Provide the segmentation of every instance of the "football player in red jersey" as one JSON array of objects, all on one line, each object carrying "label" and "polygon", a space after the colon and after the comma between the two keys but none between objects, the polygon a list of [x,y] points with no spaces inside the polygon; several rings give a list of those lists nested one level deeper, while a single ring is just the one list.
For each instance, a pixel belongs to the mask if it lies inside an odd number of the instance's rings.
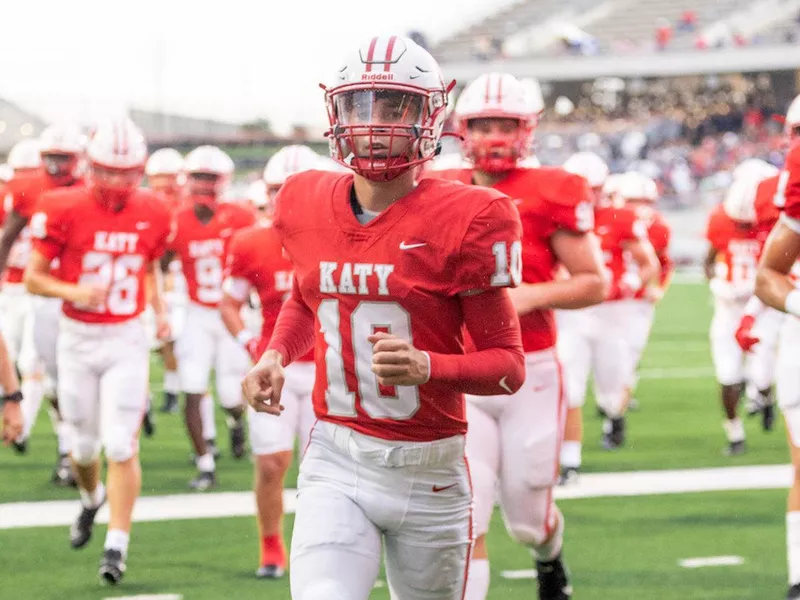
[{"label": "football player in red jersey", "polygon": [[[228,330],[247,350],[254,363],[258,360],[270,339],[283,301],[292,289],[292,265],[284,256],[278,236],[272,225],[275,196],[290,175],[313,169],[320,169],[324,164],[321,157],[308,147],[293,145],[283,148],[270,158],[263,173],[267,201],[261,208],[262,217],[259,224],[235,233],[229,250],[224,285],[225,295],[220,305],[223,320]],[[248,417],[252,452],[255,458],[254,486],[258,511],[257,517],[261,539],[261,555],[257,578],[282,577],[288,563],[282,532],[284,476],[291,463],[295,440],[305,449],[315,418],[311,398],[315,377],[313,352],[309,353],[286,368],[282,402],[285,410],[280,419],[250,409]],[[261,311],[261,331],[256,333],[247,329],[241,313],[252,290],[257,293]]]},{"label": "football player in red jersey", "polygon": [[621,301],[627,305],[630,321],[626,330],[632,364],[629,374],[631,378],[627,392],[629,408],[635,401],[633,396],[637,381],[636,372],[647,344],[655,313],[655,306],[663,298],[670,283],[674,268],[674,264],[669,254],[671,232],[668,222],[654,206],[658,199],[658,190],[656,182],[651,178],[638,172],[631,171],[623,174],[618,183],[618,193],[625,204],[634,210],[638,219],[646,224],[649,239],[660,265],[660,274],[659,279],[640,289],[632,299]]},{"label": "football player in red jersey", "polygon": [[245,454],[244,409],[239,382],[249,367],[248,354],[227,331],[219,314],[219,304],[223,297],[223,272],[228,246],[235,231],[255,224],[254,212],[238,204],[222,202],[222,195],[229,184],[234,168],[233,160],[216,146],[200,146],[186,156],[184,167],[187,197],[186,204],[174,217],[174,228],[167,253],[162,262],[166,266],[176,257],[181,262],[190,301],[181,333],[176,342],[176,354],[181,387],[186,396],[185,407],[186,424],[194,449],[198,474],[189,485],[202,492],[216,485],[215,457],[203,434],[201,402],[207,393],[212,367],[215,372],[218,397],[229,418],[232,455],[239,459]]},{"label": "football player in red jersey", "polygon": [[[461,93],[454,112],[463,142],[463,155],[473,167],[434,172],[431,176],[490,187],[513,197],[523,225],[522,260],[522,284],[510,293],[520,320],[526,363],[526,383],[514,396],[468,396],[468,429],[467,444],[475,493],[476,537],[465,600],[485,600],[489,585],[489,566],[486,540],[497,488],[509,533],[530,550],[537,566],[540,599],[557,600],[571,597],[567,573],[561,557],[564,522],[551,494],[558,478],[560,450],[567,408],[559,362],[556,355],[556,329],[552,309],[577,309],[602,302],[605,290],[599,246],[593,232],[593,211],[591,193],[584,179],[556,167],[524,168],[517,165],[528,156],[538,114],[527,98],[523,84],[511,75],[495,73],[480,76]],[[568,272],[570,278],[555,279],[559,264]]]},{"label": "football player in red jersey", "polygon": [[[68,431],[58,416],[56,348],[61,301],[55,298],[39,298],[34,301],[25,291],[22,278],[30,256],[32,239],[27,224],[37,206],[42,193],[48,190],[82,185],[83,156],[86,139],[78,127],[71,124],[56,124],[45,129],[37,140],[28,140],[17,145],[8,156],[16,173],[9,185],[8,204],[9,213],[0,244],[0,270],[5,263],[3,296],[10,302],[0,310],[4,320],[4,330],[10,333],[12,338],[11,349],[22,375],[22,387],[25,398],[22,404],[25,426],[21,437],[15,444],[16,449],[25,449],[28,437],[38,415],[46,385],[51,400],[58,445],[58,456],[51,480],[62,487],[75,484],[69,461],[70,442]],[[12,242],[10,254],[3,254],[8,240]]]},{"label": "football player in red jersey", "polygon": [[765,344],[753,348],[749,355],[745,355],[736,338],[736,333],[755,288],[757,263],[761,249],[760,232],[756,225],[755,200],[757,186],[768,174],[743,174],[735,179],[727,192],[724,202],[710,212],[706,235],[710,245],[705,266],[714,300],[714,314],[710,330],[711,349],[717,379],[721,388],[721,398],[726,416],[724,426],[728,443],[726,453],[731,456],[745,452],[745,429],[737,414],[739,401],[747,378],[765,396],[769,396],[775,355],[774,349]]},{"label": "football player in red jersey", "polygon": [[[367,600],[378,574],[383,546],[389,587],[396,598],[458,600],[463,596],[472,538],[472,493],[465,456],[465,393],[492,395],[517,392],[525,376],[519,322],[505,287],[520,284],[521,224],[512,200],[497,191],[433,179],[415,182],[415,167],[435,156],[444,124],[448,90],[433,56],[406,37],[375,37],[349,55],[326,89],[332,155],[355,173],[306,172],[290,177],[278,194],[275,229],[295,271],[292,293],[283,306],[267,350],[242,383],[247,397],[255,410],[280,415],[284,367],[305,354],[315,343],[316,379],[313,400],[317,421],[301,464],[298,501],[291,551],[291,585],[293,598],[345,598]],[[463,330],[468,331],[476,350],[465,352]]]},{"label": "football player in red jersey", "polygon": [[[106,499],[106,489],[99,479],[101,448],[106,454],[110,518],[99,575],[111,584],[119,583],[124,574],[133,509],[141,488],[141,471],[138,456],[138,434],[146,408],[149,373],[149,349],[141,316],[148,295],[155,311],[160,338],[168,335],[168,321],[162,299],[158,259],[164,251],[170,228],[169,214],[161,201],[148,191],[137,189],[144,172],[146,146],[143,136],[133,123],[126,119],[100,124],[86,151],[92,172],[89,186],[53,191],[43,198],[30,224],[35,246],[23,280],[32,294],[60,298],[64,301],[58,341],[59,401],[64,420],[72,427],[73,442],[71,452],[82,503],[82,510],[70,533],[72,548],[82,548],[90,540],[96,514]],[[60,258],[59,277],[51,274],[51,261]]]},{"label": "football player in red jersey", "polygon": [[[173,215],[177,212],[182,201],[182,189],[185,178],[183,171],[183,157],[173,148],[162,148],[149,155],[145,171],[148,187],[165,200],[168,208]],[[181,330],[186,303],[185,286],[181,284],[182,274],[179,261],[173,260],[164,276],[165,296],[170,316],[171,334],[176,337]],[[159,349],[164,364],[163,401],[161,412],[170,413],[178,410],[178,395],[180,391],[180,384],[174,347],[174,340],[168,340]]]},{"label": "football player in red jersey", "polygon": [[764,247],[757,273],[756,296],[767,305],[788,314],[784,322],[780,337],[776,378],[777,401],[785,420],[794,471],[794,476],[787,503],[786,532],[789,589],[786,596],[787,600],[800,600],[800,354],[797,350],[800,339],[800,292],[797,288],[797,279],[792,273],[800,256],[800,95],[793,100],[786,114],[785,128],[790,144],[785,163],[777,181],[773,198],[776,209],[782,213],[774,226]]}]

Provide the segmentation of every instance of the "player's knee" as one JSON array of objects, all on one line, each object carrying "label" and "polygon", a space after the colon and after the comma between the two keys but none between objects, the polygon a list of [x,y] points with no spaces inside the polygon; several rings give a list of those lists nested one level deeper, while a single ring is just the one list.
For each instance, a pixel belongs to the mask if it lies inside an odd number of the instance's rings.
[{"label": "player's knee", "polygon": [[220,403],[223,408],[230,409],[236,408],[243,405],[243,401],[241,389],[241,385],[242,375],[238,374],[234,375],[228,374],[223,375],[219,375],[216,382],[217,390]]},{"label": "player's knee", "polygon": [[80,466],[87,466],[93,464],[98,458],[100,454],[101,445],[99,440],[92,436],[75,432],[74,427],[70,427],[70,437],[72,441],[72,450],[71,455],[76,464]]},{"label": "player's knee", "polygon": [[307,585],[300,596],[300,600],[351,600],[352,597],[348,591],[340,582],[330,579],[322,579],[311,583]]},{"label": "player's knee", "polygon": [[260,455],[256,457],[256,475],[261,483],[277,483],[282,481],[291,461],[291,452],[273,453],[272,454]]},{"label": "player's knee", "polygon": [[121,463],[129,460],[137,454],[138,450],[138,441],[134,438],[133,440],[128,432],[118,431],[111,431],[108,439],[104,440],[103,446],[107,460],[111,462]]}]

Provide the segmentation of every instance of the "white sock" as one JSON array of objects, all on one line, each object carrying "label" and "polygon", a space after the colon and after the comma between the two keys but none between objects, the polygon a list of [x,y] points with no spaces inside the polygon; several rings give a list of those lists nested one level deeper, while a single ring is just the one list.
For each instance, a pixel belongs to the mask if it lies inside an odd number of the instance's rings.
[{"label": "white sock", "polygon": [[61,456],[71,453],[72,444],[70,435],[71,431],[70,426],[62,421],[57,426],[58,451]]},{"label": "white sock", "polygon": [[800,583],[800,511],[787,512],[786,519],[786,526],[787,554],[789,578],[790,585],[792,585]]},{"label": "white sock", "polygon": [[130,536],[129,533],[118,529],[108,529],[104,545],[104,549],[112,549],[120,551],[124,558],[127,554]]},{"label": "white sock", "polygon": [[105,488],[102,482],[99,482],[94,491],[90,492],[82,488],[78,488],[83,506],[87,508],[96,508],[102,503],[105,498]]},{"label": "white sock", "polygon": [[532,555],[535,559],[542,562],[547,562],[556,558],[562,550],[564,529],[565,529],[564,518],[557,506],[553,503],[552,508],[553,519],[557,519],[555,530],[548,541],[540,546],[531,548]]},{"label": "white sock", "polygon": [[560,456],[560,462],[563,467],[580,468],[582,461],[582,443],[579,441],[564,441],[562,445]]},{"label": "white sock", "polygon": [[180,380],[177,371],[170,371],[168,370],[164,372],[163,385],[163,390],[168,393],[178,394],[180,390]]},{"label": "white sock", "polygon": [[22,439],[27,439],[36,421],[41,405],[43,397],[43,384],[41,380],[28,377],[30,378],[24,378],[21,384],[21,391],[23,395],[23,399],[21,403],[21,410],[23,417],[23,428]]},{"label": "white sock", "polygon": [[196,465],[199,471],[204,472],[215,472],[215,461],[214,457],[212,453],[207,452],[207,453],[197,458]]},{"label": "white sock", "polygon": [[202,399],[200,403],[201,418],[202,420],[203,438],[206,440],[216,439],[217,434],[214,411],[214,401],[210,394],[206,394]]},{"label": "white sock", "polygon": [[473,559],[470,562],[464,597],[464,600],[486,600],[490,583],[490,567],[488,558]]},{"label": "white sock", "polygon": [[732,443],[746,440],[745,439],[745,432],[742,421],[738,418],[725,421],[723,425],[729,442]]}]

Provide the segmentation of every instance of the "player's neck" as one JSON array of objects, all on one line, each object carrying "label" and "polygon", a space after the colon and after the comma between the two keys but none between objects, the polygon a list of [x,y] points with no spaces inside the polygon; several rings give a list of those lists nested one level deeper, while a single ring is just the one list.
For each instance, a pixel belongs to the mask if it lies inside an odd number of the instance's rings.
[{"label": "player's neck", "polygon": [[396,201],[410,194],[416,187],[413,170],[409,170],[392,180],[384,182],[374,182],[356,174],[354,178],[354,189],[356,198],[360,206],[367,211],[379,213],[386,209]]},{"label": "player's neck", "polygon": [[194,212],[196,216],[202,223],[206,224],[214,217],[215,211],[213,207],[207,204],[196,202],[194,204]]},{"label": "player's neck", "polygon": [[486,172],[475,170],[473,173],[473,182],[474,184],[486,187],[492,187],[507,177],[510,171],[496,172]]}]

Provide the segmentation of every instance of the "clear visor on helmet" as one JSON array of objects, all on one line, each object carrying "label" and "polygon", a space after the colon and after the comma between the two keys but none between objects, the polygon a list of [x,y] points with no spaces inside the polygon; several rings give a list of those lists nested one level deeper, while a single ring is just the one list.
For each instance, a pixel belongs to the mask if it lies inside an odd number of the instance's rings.
[{"label": "clear visor on helmet", "polygon": [[339,124],[343,126],[366,125],[399,125],[408,127],[421,124],[423,116],[424,97],[418,94],[395,90],[377,89],[347,91],[336,96],[335,105]]}]

